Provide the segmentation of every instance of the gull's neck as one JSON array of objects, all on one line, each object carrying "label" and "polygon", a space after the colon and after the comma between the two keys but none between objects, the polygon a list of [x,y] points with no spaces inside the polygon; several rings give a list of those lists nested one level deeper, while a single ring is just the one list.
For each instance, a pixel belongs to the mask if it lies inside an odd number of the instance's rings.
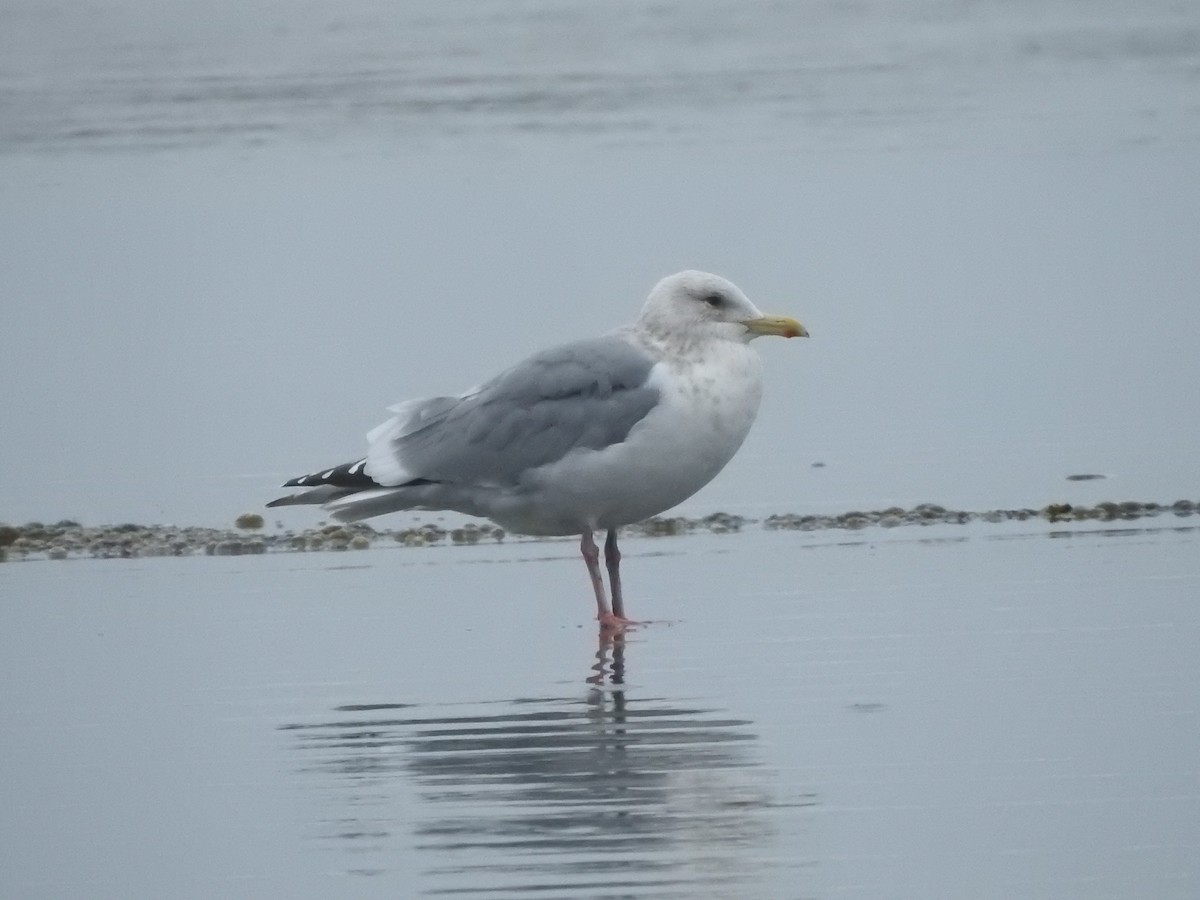
[{"label": "gull's neck", "polygon": [[723,349],[740,351],[747,346],[743,342],[729,340],[700,329],[669,330],[653,320],[641,319],[636,323],[622,330],[632,341],[660,359],[677,364],[692,364],[705,361]]}]

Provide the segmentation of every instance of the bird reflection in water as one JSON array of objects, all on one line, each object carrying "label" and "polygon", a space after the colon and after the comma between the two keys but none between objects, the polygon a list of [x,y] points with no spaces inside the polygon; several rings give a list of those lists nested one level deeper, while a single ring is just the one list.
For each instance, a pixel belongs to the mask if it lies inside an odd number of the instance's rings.
[{"label": "bird reflection in water", "polygon": [[316,784],[337,808],[319,826],[318,840],[347,853],[343,871],[385,877],[401,868],[419,871],[418,884],[405,884],[409,892],[497,898],[556,897],[588,898],[751,897],[776,853],[773,807],[764,772],[754,758],[751,723],[690,702],[626,694],[626,636],[601,634],[586,697],[521,698],[472,704],[421,705],[377,704],[338,707],[332,720],[288,724],[305,779]]},{"label": "bird reflection in water", "polygon": [[626,633],[622,631],[615,632],[605,629],[601,629],[598,640],[598,649],[595,655],[596,663],[591,667],[593,674],[584,679],[587,683],[593,685],[594,689],[589,695],[589,699],[594,702],[602,696],[602,690],[607,686],[611,686],[615,701],[623,707],[624,701],[625,651]]}]

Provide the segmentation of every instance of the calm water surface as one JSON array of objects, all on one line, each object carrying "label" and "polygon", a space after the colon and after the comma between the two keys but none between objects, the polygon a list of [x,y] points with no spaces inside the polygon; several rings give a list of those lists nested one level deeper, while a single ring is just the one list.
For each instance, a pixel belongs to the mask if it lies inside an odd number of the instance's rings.
[{"label": "calm water surface", "polygon": [[375,0],[328,4],[266,0],[164,5],[143,0],[113,0],[84,8],[58,0],[8,0],[3,15],[5,115],[0,125],[0,151],[169,149],[206,144],[266,145],[360,135],[417,150],[473,143],[534,145],[554,141],[651,146],[716,141],[729,147],[762,142],[814,152],[1002,146],[1009,148],[1135,146],[1192,144],[1200,134],[1200,112],[1190,100],[1200,76],[1200,14],[1193,5],[1165,0],[1070,0],[1002,2],[846,0],[581,3],[576,0],[385,3]]},{"label": "calm water surface", "polygon": [[[1171,0],[1015,2],[376,2],[71,3],[0,2],[0,239],[5,247],[0,355],[11,377],[0,394],[0,519],[224,524],[267,501],[282,478],[353,457],[390,402],[464,389],[545,344],[598,333],[629,320],[652,282],[677,268],[704,267],[732,277],[765,309],[800,316],[814,339],[764,347],[769,388],[759,421],[742,453],[684,512],[831,512],[931,502],[966,508],[1195,498],[1200,421],[1186,401],[1200,379],[1200,105],[1200,6]],[[1187,898],[1200,897],[1200,612],[1196,520],[1161,516],[1132,529],[1050,532],[1045,524],[820,535],[763,532],[628,542],[630,611],[658,621],[609,646],[595,636],[582,567],[570,542],[316,555],[0,564],[0,896],[19,898],[239,897],[736,898]]]},{"label": "calm water surface", "polygon": [[1200,840],[1198,657],[1200,568],[1195,524],[1173,519],[1145,528],[1068,534],[983,528],[857,534],[850,541],[788,533],[630,541],[628,564],[635,612],[659,620],[614,646],[596,640],[581,566],[568,543],[289,556],[10,564],[0,569],[5,622],[0,668],[0,713],[5,723],[0,829],[6,897],[238,896],[723,897],[1194,897],[1200,886],[1195,850]]}]

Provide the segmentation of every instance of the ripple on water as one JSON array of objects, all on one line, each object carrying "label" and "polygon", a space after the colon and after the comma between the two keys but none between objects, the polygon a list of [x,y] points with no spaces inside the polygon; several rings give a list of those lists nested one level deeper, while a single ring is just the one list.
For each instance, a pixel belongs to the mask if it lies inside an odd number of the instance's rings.
[{"label": "ripple on water", "polygon": [[[316,840],[345,851],[347,873],[383,875],[402,841],[421,855],[426,893],[521,898],[532,896],[603,897],[635,892],[637,897],[752,897],[774,836],[773,801],[755,756],[752,723],[695,703],[627,696],[620,677],[622,645],[618,642],[613,661],[604,648],[587,696],[544,697],[475,704],[408,706],[401,704],[339,705],[328,718],[281,726],[292,734],[301,772],[313,788],[329,796],[336,809],[318,825]],[[414,810],[401,800],[414,790],[419,800]]]}]

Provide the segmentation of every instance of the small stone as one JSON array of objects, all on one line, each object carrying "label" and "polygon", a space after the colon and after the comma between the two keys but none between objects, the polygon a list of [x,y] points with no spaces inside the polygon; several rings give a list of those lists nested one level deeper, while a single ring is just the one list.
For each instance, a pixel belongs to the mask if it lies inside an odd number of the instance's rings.
[{"label": "small stone", "polygon": [[1043,511],[1043,515],[1051,522],[1057,522],[1069,516],[1073,511],[1072,505],[1068,503],[1049,504]]},{"label": "small stone", "polygon": [[926,519],[940,518],[946,514],[947,510],[943,507],[937,504],[929,503],[922,503],[913,508],[913,512]]},{"label": "small stone", "polygon": [[240,529],[245,530],[258,530],[264,527],[264,520],[263,516],[257,513],[245,513],[235,518],[235,526]]},{"label": "small stone", "polygon": [[857,511],[851,511],[837,517],[837,522],[840,527],[855,530],[863,528],[870,524],[870,520],[865,513]]}]

